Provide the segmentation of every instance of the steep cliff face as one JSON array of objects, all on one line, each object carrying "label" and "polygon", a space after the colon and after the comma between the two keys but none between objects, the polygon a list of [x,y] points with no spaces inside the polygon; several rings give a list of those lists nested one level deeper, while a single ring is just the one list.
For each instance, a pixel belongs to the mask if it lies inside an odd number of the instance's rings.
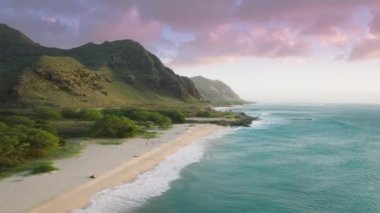
[{"label": "steep cliff face", "polygon": [[218,80],[211,80],[200,76],[196,76],[196,77],[191,78],[195,85],[198,90],[203,98],[210,101],[215,103],[236,104],[246,103],[246,101],[242,100],[228,85]]},{"label": "steep cliff face", "polygon": [[51,104],[64,106],[68,104],[94,106],[139,104],[164,102],[168,100],[183,102],[200,100],[200,94],[191,80],[185,77],[179,76],[166,66],[154,55],[137,42],[130,40],[124,40],[104,43],[99,45],[91,43],[69,50],[65,50],[54,48],[46,48],[34,42],[22,33],[3,24],[0,24],[0,79],[0,103],[19,101],[22,102]]},{"label": "steep cliff face", "polygon": [[85,65],[94,69],[97,69],[103,66],[105,66],[109,68],[126,83],[134,86],[138,88],[149,88],[161,94],[172,96],[185,100],[193,98],[197,99],[201,98],[193,83],[187,78],[176,75],[171,69],[163,65],[159,58],[146,50],[143,46],[136,42],[131,40],[121,40],[123,41],[106,42],[100,45],[92,44],[88,44],[78,48],[69,51],[69,54]]},{"label": "steep cliff face", "polygon": [[23,33],[4,24],[0,24],[0,71],[16,69],[30,64],[40,56],[48,53],[53,54],[57,54],[60,50],[53,48],[48,48],[41,46],[37,43],[34,42]]},{"label": "steep cliff face", "polygon": [[41,48],[35,43],[26,36],[20,32],[4,24],[0,24],[0,101],[6,100],[11,89],[13,85],[15,85],[17,81],[18,75],[21,71],[21,67],[31,62],[33,57],[36,53],[34,52],[39,52]]},{"label": "steep cliff face", "polygon": [[19,31],[14,29],[10,27],[5,24],[0,24],[0,38],[1,38],[0,42],[0,46],[5,49],[12,48],[10,47],[16,48],[20,46],[40,46],[36,43],[35,43],[25,35]]}]

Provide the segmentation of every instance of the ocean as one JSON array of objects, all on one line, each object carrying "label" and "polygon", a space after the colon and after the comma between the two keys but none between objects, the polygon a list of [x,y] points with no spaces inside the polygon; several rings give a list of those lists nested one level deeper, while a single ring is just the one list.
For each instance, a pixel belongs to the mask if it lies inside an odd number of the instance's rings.
[{"label": "ocean", "polygon": [[296,105],[274,104],[254,104],[231,109],[255,116],[259,116],[262,120],[253,122],[251,127],[231,129],[217,134],[182,149],[159,164],[156,168],[139,176],[136,181],[101,192],[92,201],[92,205],[82,212],[186,213],[211,212],[220,213],[249,212],[380,212],[380,106],[372,105],[323,105],[301,104]]}]

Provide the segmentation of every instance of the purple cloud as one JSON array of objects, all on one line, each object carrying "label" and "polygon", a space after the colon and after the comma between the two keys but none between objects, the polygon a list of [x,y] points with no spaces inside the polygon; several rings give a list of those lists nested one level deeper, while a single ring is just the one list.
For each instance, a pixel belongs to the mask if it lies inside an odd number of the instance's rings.
[{"label": "purple cloud", "polygon": [[[0,21],[19,29],[36,41],[44,45],[69,48],[89,42],[101,43],[106,40],[113,40],[130,38],[140,42],[149,49],[171,60],[173,64],[186,64],[211,62],[226,58],[245,57],[265,57],[272,58],[305,57],[312,55],[316,48],[338,49],[339,55],[346,55],[349,59],[354,60],[380,57],[376,52],[380,37],[380,20],[379,16],[380,8],[378,0],[330,0],[326,1],[314,0],[307,1],[301,0],[183,0],[116,0],[112,1],[98,0],[72,0],[58,1],[38,0],[34,1],[22,0],[3,0],[0,4]],[[166,50],[156,49],[166,47]],[[190,35],[190,39],[185,38]]]},{"label": "purple cloud", "polygon": [[349,56],[349,60],[353,61],[367,59],[379,59],[380,57],[380,15],[376,15],[380,13],[380,3],[379,5],[378,3],[376,8],[374,8],[374,14],[376,14],[373,18],[369,26],[369,28],[368,32],[364,38],[355,45],[352,47],[352,51]]}]

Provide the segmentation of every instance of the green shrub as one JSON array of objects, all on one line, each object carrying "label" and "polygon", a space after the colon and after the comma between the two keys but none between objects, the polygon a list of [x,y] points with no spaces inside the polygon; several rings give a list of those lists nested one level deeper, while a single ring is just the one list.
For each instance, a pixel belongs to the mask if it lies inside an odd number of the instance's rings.
[{"label": "green shrub", "polygon": [[37,118],[45,120],[58,120],[62,118],[60,110],[53,108],[41,108],[37,110],[36,113]]},{"label": "green shrub", "polygon": [[61,115],[62,117],[70,119],[79,119],[79,110],[73,109],[64,109],[63,111],[62,109]]},{"label": "green shrub", "polygon": [[40,129],[45,131],[54,135],[58,135],[58,132],[56,128],[51,125],[52,124],[44,120],[37,120],[35,123],[34,128]]},{"label": "green shrub", "polygon": [[25,144],[20,141],[19,138],[17,134],[13,134],[9,132],[6,130],[0,130],[0,167],[9,167],[17,165],[24,161],[26,158],[26,154],[29,148],[28,144]]},{"label": "green shrub", "polygon": [[178,110],[164,111],[160,111],[159,113],[170,118],[173,123],[185,123],[185,116],[183,112],[177,109]]},{"label": "green shrub", "polygon": [[8,128],[8,125],[2,122],[0,122],[0,131],[4,130],[4,129]]},{"label": "green shrub", "polygon": [[62,111],[62,117],[72,119],[77,119],[91,121],[95,121],[99,120],[103,118],[103,116],[102,112],[97,110],[91,109],[84,109],[78,110],[70,109],[66,109]]},{"label": "green shrub", "polygon": [[32,169],[30,173],[31,175],[34,174],[38,174],[51,172],[57,170],[57,168],[53,167],[51,162],[45,162],[40,165]]},{"label": "green shrub", "polygon": [[103,118],[103,114],[100,111],[92,109],[81,109],[79,112],[79,118],[83,120],[94,121],[99,120]]},{"label": "green shrub", "polygon": [[11,115],[13,116],[8,116],[4,118],[4,122],[11,126],[16,125],[22,125],[32,127],[35,125],[35,121],[31,120],[31,119],[24,116],[16,115]]},{"label": "green shrub", "polygon": [[207,109],[205,110],[199,111],[194,115],[197,117],[203,117],[207,118],[211,117],[215,118],[220,117],[218,118],[223,117],[229,117],[234,116],[234,113],[230,112],[224,112],[216,111],[211,109]]},{"label": "green shrub", "polygon": [[104,116],[114,115],[115,116],[123,116],[127,117],[127,112],[130,110],[120,109],[103,109],[102,111]]},{"label": "green shrub", "polygon": [[121,117],[110,115],[112,116],[106,116],[101,120],[95,123],[93,129],[95,138],[96,137],[102,137],[121,138],[130,137],[134,135],[136,130],[137,130],[137,126],[136,123],[128,118],[121,116]]},{"label": "green shrub", "polygon": [[203,117],[208,118],[206,117],[211,117],[211,112],[209,111],[200,111],[196,113],[196,117]]},{"label": "green shrub", "polygon": [[0,167],[6,167],[18,165],[28,159],[34,159],[48,156],[50,154],[58,148],[59,144],[59,138],[56,136],[43,130],[33,128],[19,125],[0,129]]},{"label": "green shrub", "polygon": [[[40,129],[48,132],[52,134],[57,135],[57,131],[50,123],[45,120],[39,120],[35,121],[27,117],[18,115],[14,115],[10,116],[3,118],[3,120],[7,125],[11,126],[15,126],[19,125],[32,128]],[[1,129],[1,124],[0,127]]]},{"label": "green shrub", "polygon": [[156,125],[160,126],[162,128],[167,128],[171,126],[172,125],[172,121],[169,117],[165,116],[158,112],[149,111],[136,109],[127,110],[123,109],[119,110],[115,109],[105,109],[107,110],[103,110],[103,114],[105,115],[124,116],[136,121],[141,122],[145,124],[147,122],[152,122]]},{"label": "green shrub", "polygon": [[140,110],[132,110],[127,113],[127,115],[128,117],[134,120],[139,121],[143,121],[145,122],[150,121],[157,125],[158,125],[163,128],[167,128],[171,126],[172,124],[172,122],[170,118],[163,115],[157,112],[146,111]]},{"label": "green shrub", "polygon": [[24,129],[27,133],[27,138],[24,138],[20,141],[27,144],[29,144],[29,147],[27,155],[30,158],[38,158],[45,157],[52,153],[54,151],[59,147],[60,139],[56,136],[43,130],[31,128],[29,129]]}]

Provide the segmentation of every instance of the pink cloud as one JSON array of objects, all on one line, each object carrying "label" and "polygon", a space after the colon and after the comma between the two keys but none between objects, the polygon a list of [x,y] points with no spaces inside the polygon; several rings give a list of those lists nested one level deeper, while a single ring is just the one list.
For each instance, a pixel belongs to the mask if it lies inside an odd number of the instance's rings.
[{"label": "pink cloud", "polygon": [[374,38],[368,38],[364,40],[360,43],[358,45],[354,46],[352,51],[349,57],[350,60],[355,61],[353,60],[368,59],[379,59],[380,57],[380,37],[376,37]]},{"label": "pink cloud", "polygon": [[270,57],[274,58],[279,57],[296,57],[308,55],[310,48],[308,43],[295,35],[296,34],[289,29],[282,28],[272,29],[268,29],[264,27],[250,30],[248,31],[238,31],[231,25],[222,25],[200,34],[198,38],[192,42],[186,44],[182,46],[178,56],[172,63],[178,65],[183,64],[202,63],[206,62],[209,63],[227,59],[232,60],[238,57],[247,57],[251,56],[260,57]]},{"label": "pink cloud", "polygon": [[326,1],[316,0],[307,0],[309,1],[299,0],[243,0],[238,15],[244,19],[249,19],[258,21],[279,20],[290,22],[300,25],[306,24],[311,24],[318,21],[318,19],[325,19],[327,25],[332,23],[339,24],[343,21],[350,19],[351,14],[356,8],[366,6],[371,7],[379,1],[375,0],[354,0],[350,1],[344,0],[330,0]]},{"label": "pink cloud", "polygon": [[[375,15],[373,18],[373,19],[370,25],[370,32],[373,34],[380,35],[380,15]],[[379,11],[377,12],[380,12],[380,8]]]},{"label": "pink cloud", "polygon": [[[353,21],[353,16],[357,10],[364,7],[373,12],[378,0],[348,1],[344,0],[318,1],[288,0],[279,1],[273,0],[242,0],[239,6],[236,1],[224,2],[217,5],[229,5],[230,11],[220,6],[216,9],[207,4],[193,4],[187,7],[178,0],[176,7],[177,16],[167,12],[171,0],[160,1],[159,12],[149,14],[151,19],[156,19],[169,24],[178,30],[192,30],[200,34],[195,40],[180,47],[178,57],[172,63],[192,63],[196,61],[214,61],[243,56],[264,57],[308,57],[312,51],[312,44],[321,48],[339,48],[345,50],[359,40],[364,38],[368,26]],[[230,25],[237,22],[244,23],[245,32],[234,29]],[[203,13],[208,8],[209,14]],[[190,10],[195,15],[189,15]],[[144,12],[144,7],[139,8]],[[178,18],[169,17],[172,15]]]},{"label": "pink cloud", "polygon": [[380,59],[380,15],[378,15],[380,12],[380,2],[376,4],[371,8],[374,15],[371,22],[368,27],[369,27],[369,29],[366,35],[363,39],[352,47],[352,50],[348,57],[348,59],[352,61],[370,59]]},{"label": "pink cloud", "polygon": [[143,19],[150,20],[155,20],[159,22],[164,23],[178,30],[185,31],[189,31],[193,30],[196,31],[229,22],[233,20],[238,6],[236,0],[190,0],[159,0],[155,1],[147,0],[135,0],[134,2],[140,11]]},{"label": "pink cloud", "polygon": [[367,31],[366,27],[352,25],[351,27],[345,28],[330,27],[329,29],[323,32],[318,34],[313,34],[309,36],[319,45],[323,47],[329,48],[330,47],[340,47],[345,48],[343,47],[351,46],[355,41],[364,39],[363,38],[367,33]]},{"label": "pink cloud", "polygon": [[[84,21],[83,27],[86,31],[85,37],[89,38],[92,42],[102,42],[106,40],[112,41],[115,40],[127,39],[125,38],[131,39],[147,44],[154,42],[159,36],[162,27],[160,23],[156,21],[145,21],[141,20],[140,13],[136,7],[132,7],[127,10],[123,11],[116,15],[117,19],[111,18],[104,18],[101,14],[99,19],[95,22],[91,20],[88,20],[94,17],[90,15],[85,18],[88,18]],[[103,12],[101,11],[92,11],[95,12]]]},{"label": "pink cloud", "polygon": [[[0,3],[0,19],[13,26],[18,27],[39,42],[50,46],[71,47],[91,41],[99,43],[106,40],[131,39],[137,40],[149,49],[159,53],[169,52],[174,63],[190,63],[202,61],[215,61],[227,58],[231,59],[239,57],[266,57],[270,58],[309,57],[313,51],[313,47],[329,49],[339,49],[339,54],[345,51],[343,55],[350,55],[349,59],[377,58],[375,46],[380,34],[379,2],[378,0],[307,0],[190,0],[116,0],[112,1],[98,0],[70,0],[55,2],[44,0],[37,0],[32,3],[27,0],[5,0]],[[163,38],[162,32],[165,27],[170,27],[173,31],[181,33],[190,33],[196,36],[190,41],[171,41],[170,36]],[[363,20],[364,14],[356,14],[360,8],[366,8],[374,17],[370,25]],[[173,50],[164,51],[154,48],[164,46]],[[352,53],[346,52],[352,48]]]}]

